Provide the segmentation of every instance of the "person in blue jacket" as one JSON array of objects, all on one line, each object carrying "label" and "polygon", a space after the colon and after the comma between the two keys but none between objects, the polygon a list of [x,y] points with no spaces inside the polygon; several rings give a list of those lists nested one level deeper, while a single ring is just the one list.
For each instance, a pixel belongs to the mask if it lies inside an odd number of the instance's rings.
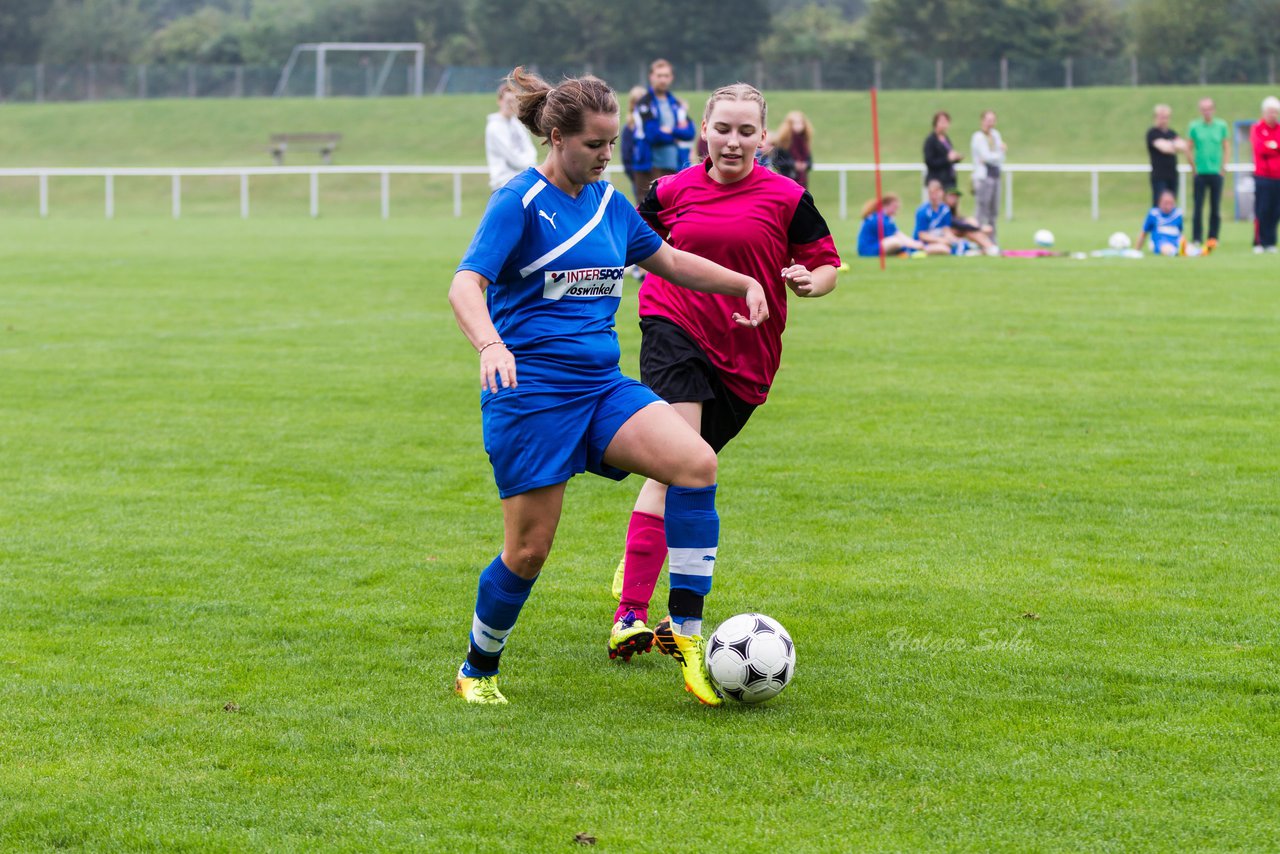
[{"label": "person in blue jacket", "polygon": [[637,126],[637,107],[648,91],[645,87],[635,86],[629,92],[627,109],[622,121],[619,143],[619,155],[633,195],[633,199],[637,205],[643,200],[647,191],[647,185],[641,187],[639,183],[640,176],[635,169],[635,154]]},{"label": "person in blue jacket", "polygon": [[637,177],[638,188],[642,195],[654,181],[663,176],[673,174],[689,165],[689,153],[696,130],[694,123],[690,121],[686,105],[669,90],[675,76],[670,62],[664,59],[656,59],[650,66],[648,91],[638,104],[635,113],[635,131],[632,168]]}]

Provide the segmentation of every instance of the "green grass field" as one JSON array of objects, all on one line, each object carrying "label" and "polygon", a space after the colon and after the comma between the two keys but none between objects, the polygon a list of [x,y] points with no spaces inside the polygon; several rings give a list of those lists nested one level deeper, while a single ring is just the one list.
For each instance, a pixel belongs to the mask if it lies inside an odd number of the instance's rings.
[{"label": "green grass field", "polygon": [[[757,608],[782,619],[798,642],[799,675],[783,697],[761,708],[703,709],[682,692],[674,664],[653,655],[616,667],[603,654],[612,606],[607,590],[636,484],[575,478],[553,557],[514,635],[502,677],[510,708],[465,708],[448,690],[465,644],[477,574],[500,546],[499,506],[480,441],[474,356],[454,326],[444,290],[486,197],[483,179],[466,181],[463,218],[451,218],[447,179],[395,178],[390,222],[378,220],[377,179],[325,177],[319,220],[308,219],[305,179],[254,179],[252,220],[239,221],[235,179],[187,179],[182,221],[168,220],[168,179],[118,179],[115,221],[103,222],[101,179],[55,180],[49,220],[36,218],[34,179],[0,180],[0,849],[569,849],[583,832],[605,850],[1266,849],[1279,837],[1280,657],[1274,620],[1280,456],[1273,419],[1280,395],[1275,260],[1247,254],[1248,225],[1227,222],[1224,248],[1209,259],[1122,261],[938,259],[854,267],[826,302],[795,304],[778,389],[721,459],[722,566],[708,610],[711,621]],[[266,134],[287,129],[343,131],[338,163],[477,163],[486,98],[4,105],[0,165],[264,165]],[[884,93],[885,160],[914,160],[932,109],[951,109],[960,139],[981,107],[993,104],[1019,161],[1138,162],[1151,103],[1169,100],[1181,127],[1202,91],[1190,89]],[[1052,227],[1063,249],[1097,249],[1114,229],[1135,232],[1145,208],[1145,176],[1104,178],[1101,223],[1088,220],[1088,176],[1018,176],[1017,218],[1001,227],[1004,246],[1028,245],[1034,228]],[[822,162],[869,160],[865,94],[776,93],[770,106],[818,115]],[[1227,119],[1254,116],[1262,89],[1224,88],[1215,93]],[[834,222],[835,178],[815,176],[815,193],[850,255],[857,221]],[[634,293],[619,313],[625,369],[635,374]],[[914,200],[918,179],[904,174],[887,185]],[[862,177],[850,182],[852,206],[871,191]]]},{"label": "green grass field", "polygon": [[[333,131],[345,134],[334,161],[339,165],[431,164],[483,165],[483,122],[495,104],[487,95],[424,98],[192,100],[3,105],[0,109],[0,166],[268,166],[267,139],[272,132]],[[1014,163],[1143,163],[1152,105],[1163,100],[1174,106],[1174,125],[1184,131],[1201,96],[1213,94],[1225,119],[1256,118],[1267,87],[1227,86],[1052,90],[885,92],[880,96],[884,162],[917,162],[933,111],[946,108],[955,116],[952,137],[965,152],[981,109],[994,107]],[[815,155],[819,164],[872,161],[868,94],[852,92],[779,92],[767,92],[774,127],[789,109],[804,109],[816,123]],[[1089,175],[1021,175],[1016,178],[1015,213],[1040,227],[1089,215]],[[321,183],[321,216],[378,216],[378,177],[327,176]],[[449,177],[395,177],[392,182],[392,216],[433,216],[451,211]],[[1146,175],[1103,175],[1099,186],[1103,215],[1123,219],[1123,228],[1136,230],[1147,210]],[[307,216],[306,177],[254,178],[252,215]],[[170,210],[168,178],[123,178],[116,181],[116,215],[121,218],[163,216]],[[184,182],[184,215],[238,216],[238,182],[233,178],[188,178]],[[59,178],[50,183],[50,216],[103,216],[103,181],[99,178]],[[35,178],[0,178],[0,219],[36,217],[37,193]],[[477,217],[489,193],[484,176],[464,179],[464,212]],[[834,214],[838,192],[835,173],[815,173],[812,186],[818,202]],[[851,217],[874,192],[870,174],[854,174],[849,182]],[[913,200],[919,192],[919,175],[896,172],[886,177],[886,187]],[[289,165],[316,165],[317,153],[290,152]],[[696,108],[706,93],[683,92]]]},{"label": "green grass field", "polygon": [[[723,537],[710,620],[757,608],[782,619],[798,642],[798,676],[784,695],[765,707],[706,709],[687,698],[672,663],[653,655],[616,667],[603,654],[612,605],[607,590],[636,484],[575,478],[553,557],[512,639],[503,670],[507,709],[467,708],[449,693],[469,625],[477,573],[500,546],[499,506],[480,442],[474,355],[456,330],[443,294],[476,212],[467,217],[265,216],[244,223],[232,216],[6,219],[0,264],[0,848],[276,850],[282,849],[571,850],[578,832],[597,837],[599,850],[1071,850],[1270,849],[1280,837],[1280,653],[1272,603],[1278,595],[1277,292],[1274,260],[1245,253],[1240,226],[1210,259],[1119,261],[943,259],[893,263],[885,274],[858,260],[827,301],[794,305],[783,369],[773,397],[721,459]],[[1124,220],[1056,223],[1062,241],[1094,246]],[[634,293],[620,311],[625,369],[635,371]]]},{"label": "green grass field", "polygon": [[[211,165],[269,165],[268,137],[272,132],[333,131],[345,134],[334,160],[340,164],[483,164],[484,115],[496,109],[492,97],[478,95],[379,99],[211,99],[32,104],[7,104],[0,108],[0,166]],[[916,162],[934,110],[946,109],[953,115],[953,138],[965,151],[982,109],[996,108],[1012,159],[1018,162],[1142,163],[1146,158],[1144,138],[1154,104],[1164,101],[1174,107],[1174,126],[1182,132],[1196,114],[1196,104],[1205,94],[1215,97],[1225,120],[1257,119],[1262,98],[1274,92],[1266,86],[1165,87],[987,91],[888,91],[880,94],[884,161]],[[815,156],[819,163],[872,161],[868,93],[767,91],[773,128],[790,109],[806,110],[816,125]],[[677,87],[699,116],[707,94],[688,91],[677,81]],[[319,162],[316,153],[290,153],[289,161],[307,165]]]}]

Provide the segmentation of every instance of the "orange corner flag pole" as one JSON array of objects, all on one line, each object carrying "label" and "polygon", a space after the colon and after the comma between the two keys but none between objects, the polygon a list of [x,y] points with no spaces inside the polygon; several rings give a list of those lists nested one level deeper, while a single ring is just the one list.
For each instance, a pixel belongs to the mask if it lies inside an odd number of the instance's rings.
[{"label": "orange corner flag pole", "polygon": [[876,204],[880,270],[885,270],[884,229],[885,225],[884,220],[879,136],[877,90],[873,86],[870,90],[874,161]]}]

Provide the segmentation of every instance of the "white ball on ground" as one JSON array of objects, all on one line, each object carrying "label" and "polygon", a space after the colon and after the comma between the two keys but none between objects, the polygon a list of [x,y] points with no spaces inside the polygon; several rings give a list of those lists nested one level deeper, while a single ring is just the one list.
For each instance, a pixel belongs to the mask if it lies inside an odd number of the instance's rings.
[{"label": "white ball on ground", "polygon": [[1118,251],[1130,248],[1131,244],[1131,238],[1124,232],[1119,231],[1112,234],[1108,240],[1108,244],[1110,248]]},{"label": "white ball on ground", "polygon": [[726,696],[741,702],[751,704],[764,702],[779,694],[790,683],[795,667],[795,647],[788,633],[776,620],[762,614],[750,613],[733,616],[720,625],[707,642],[706,664],[710,675]]},{"label": "white ball on ground", "polygon": [[1052,232],[1047,229],[1041,229],[1036,231],[1033,237],[1034,242],[1038,247],[1047,248],[1054,246],[1054,236]]}]

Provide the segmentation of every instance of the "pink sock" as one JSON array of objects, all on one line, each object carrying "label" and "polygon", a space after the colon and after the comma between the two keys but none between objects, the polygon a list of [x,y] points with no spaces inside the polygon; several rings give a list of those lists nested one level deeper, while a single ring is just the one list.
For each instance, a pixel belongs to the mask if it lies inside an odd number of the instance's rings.
[{"label": "pink sock", "polygon": [[623,589],[619,606],[614,618],[615,622],[629,611],[634,611],[640,620],[648,623],[648,607],[667,555],[667,548],[664,519],[651,514],[635,511],[630,518],[626,542]]}]

